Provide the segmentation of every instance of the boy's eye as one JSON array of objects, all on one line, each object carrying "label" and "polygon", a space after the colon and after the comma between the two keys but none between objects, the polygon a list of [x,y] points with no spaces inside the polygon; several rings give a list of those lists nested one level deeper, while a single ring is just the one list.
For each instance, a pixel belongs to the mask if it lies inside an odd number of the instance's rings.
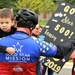
[{"label": "boy's eye", "polygon": [[6,22],[7,25],[9,22]]},{"label": "boy's eye", "polygon": [[3,24],[3,22],[0,22],[0,24]]}]

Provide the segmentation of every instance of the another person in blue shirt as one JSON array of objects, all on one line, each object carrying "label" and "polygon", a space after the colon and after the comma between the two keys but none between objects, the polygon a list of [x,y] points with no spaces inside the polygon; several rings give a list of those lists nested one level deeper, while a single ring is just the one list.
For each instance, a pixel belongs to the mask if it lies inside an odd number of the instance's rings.
[{"label": "another person in blue shirt", "polygon": [[[34,39],[34,40],[38,39],[38,38],[41,33],[43,29],[43,27],[39,24],[35,25],[37,26],[32,30],[32,36]],[[43,69],[42,68],[42,63],[41,65],[40,61],[38,61],[36,72],[36,75],[41,75]]]}]

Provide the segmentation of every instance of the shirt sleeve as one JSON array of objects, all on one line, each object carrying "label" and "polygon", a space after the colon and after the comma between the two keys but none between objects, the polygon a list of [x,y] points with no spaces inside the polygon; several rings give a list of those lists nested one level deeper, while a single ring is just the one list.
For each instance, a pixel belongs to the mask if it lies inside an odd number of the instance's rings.
[{"label": "shirt sleeve", "polygon": [[51,57],[56,55],[57,51],[57,46],[52,43],[50,43],[50,44],[44,41],[36,40],[38,41],[36,41],[40,48],[41,56],[47,56]]},{"label": "shirt sleeve", "polygon": [[6,53],[6,48],[8,47],[0,45],[0,52]]}]

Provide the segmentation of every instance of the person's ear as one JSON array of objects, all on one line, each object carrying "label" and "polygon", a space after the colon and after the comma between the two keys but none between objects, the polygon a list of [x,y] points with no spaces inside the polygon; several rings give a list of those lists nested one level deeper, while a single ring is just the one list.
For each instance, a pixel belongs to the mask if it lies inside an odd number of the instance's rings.
[{"label": "person's ear", "polygon": [[30,30],[32,31],[33,29],[31,26]]},{"label": "person's ear", "polygon": [[15,21],[13,19],[12,24],[13,27],[15,25]]}]

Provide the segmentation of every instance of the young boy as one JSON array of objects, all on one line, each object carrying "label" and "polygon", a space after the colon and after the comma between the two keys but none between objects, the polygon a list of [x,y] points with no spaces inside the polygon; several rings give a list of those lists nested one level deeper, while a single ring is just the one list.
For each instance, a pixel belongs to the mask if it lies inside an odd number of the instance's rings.
[{"label": "young boy", "polygon": [[[2,8],[4,9],[0,9],[0,38],[1,38],[14,33],[16,30],[17,29],[13,26],[14,24],[14,16],[12,10],[8,8]],[[14,48],[8,47],[7,47],[0,45],[0,52],[6,53],[7,51],[9,54],[13,54],[15,52]]]}]

